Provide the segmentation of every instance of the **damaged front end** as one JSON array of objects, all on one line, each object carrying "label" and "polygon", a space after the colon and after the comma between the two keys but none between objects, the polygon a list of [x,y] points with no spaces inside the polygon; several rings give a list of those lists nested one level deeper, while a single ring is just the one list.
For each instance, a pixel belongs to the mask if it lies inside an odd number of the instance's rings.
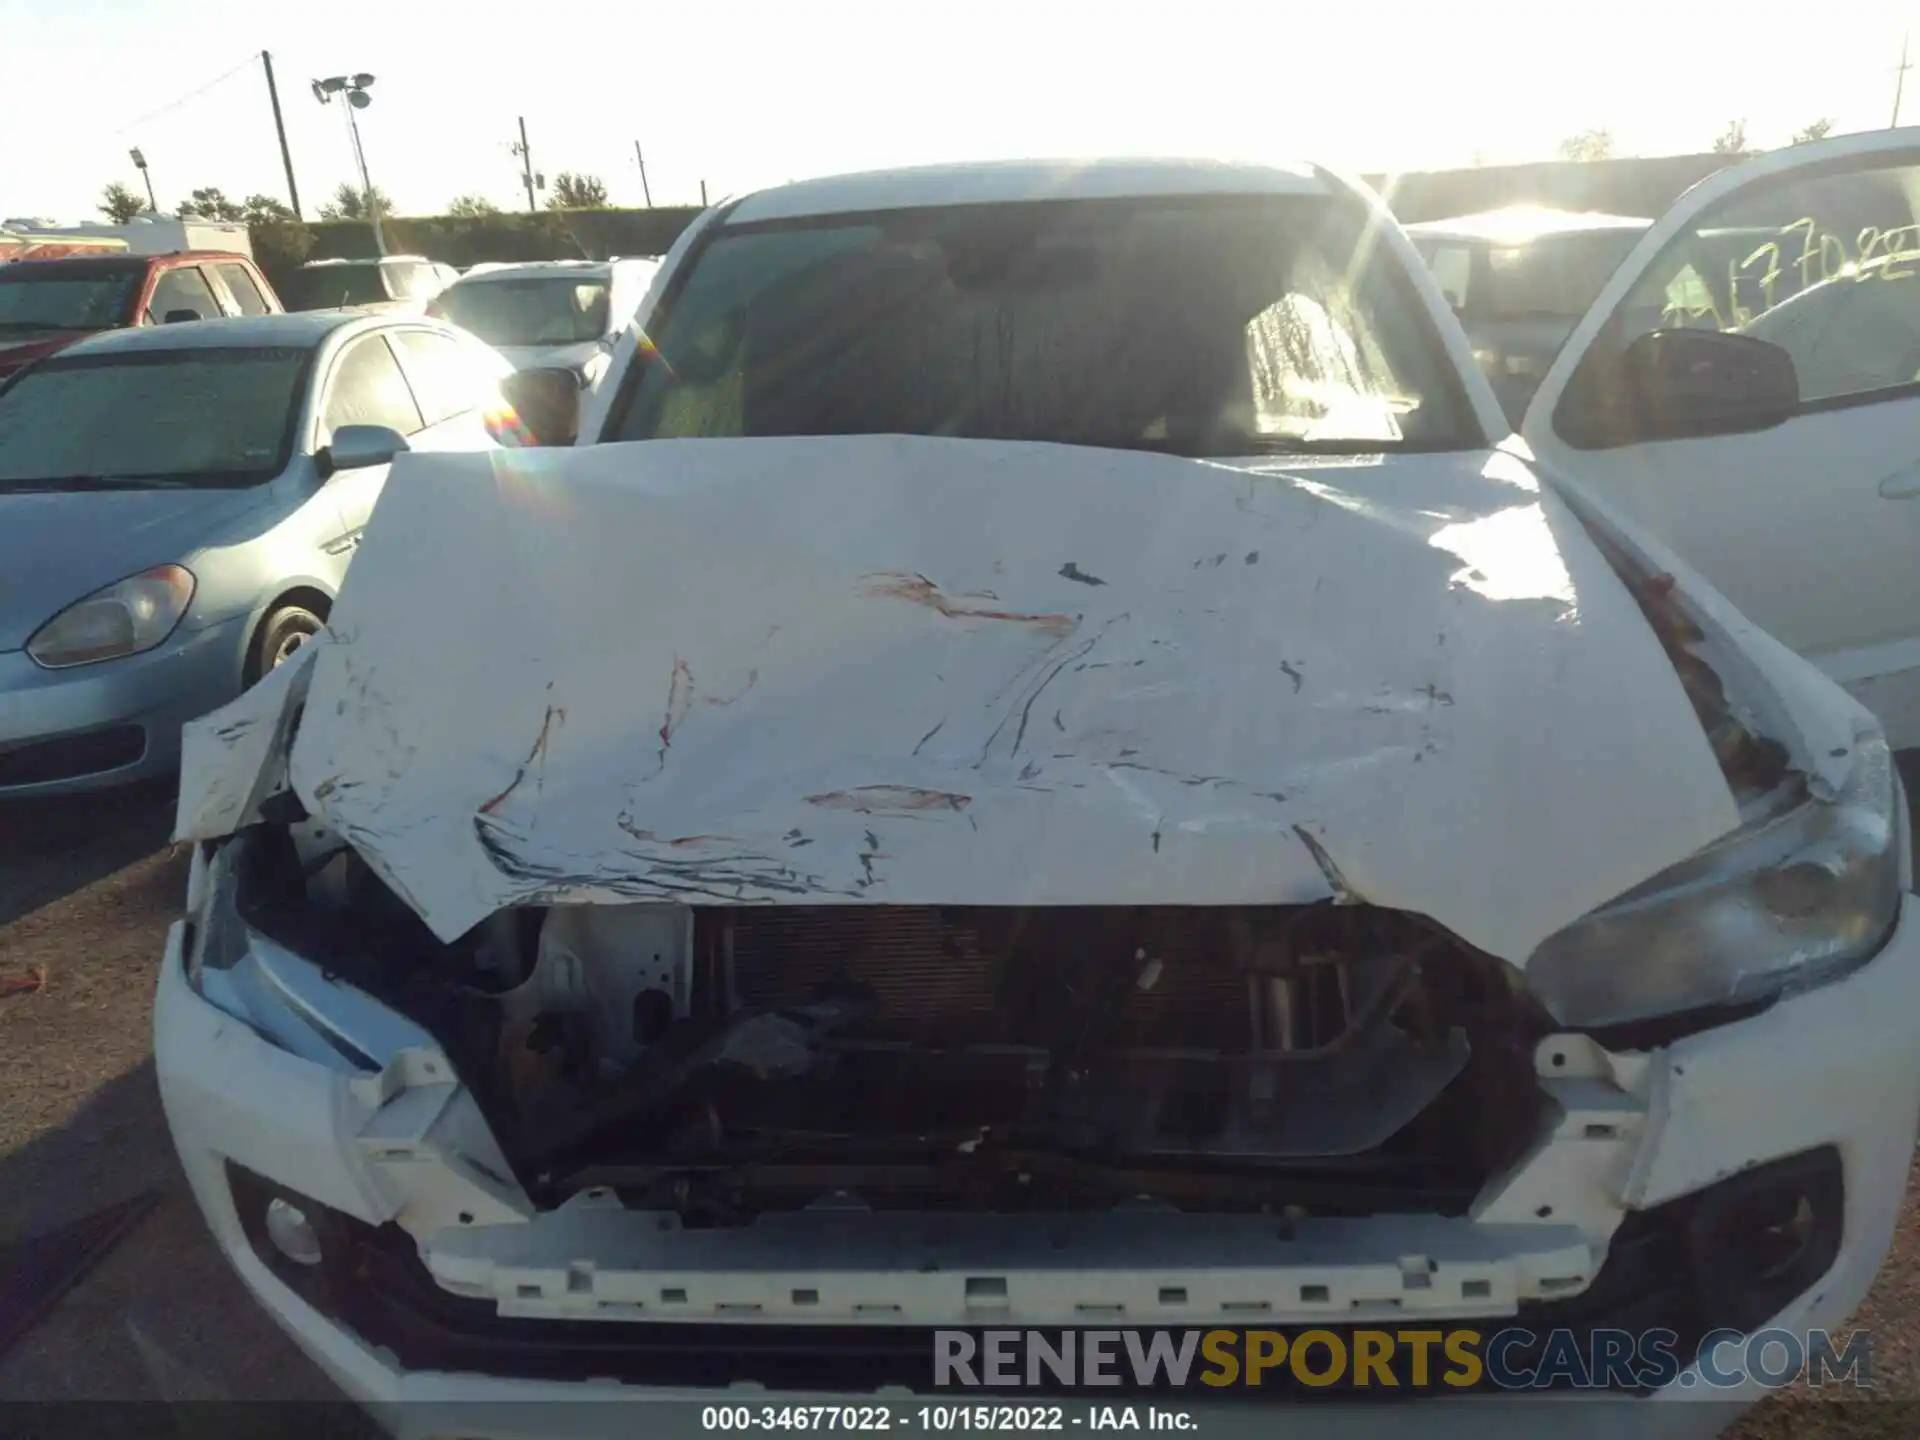
[{"label": "damaged front end", "polygon": [[[763,452],[709,441],[702,485],[644,475],[652,444],[563,457],[581,484],[533,526],[460,458],[425,457],[389,495],[327,635],[189,735],[178,834],[197,843],[182,973],[212,1010],[322,1074],[337,1169],[255,1167],[216,1137],[243,1220],[278,1201],[324,1229],[305,1279],[256,1222],[254,1249],[311,1303],[411,1369],[773,1385],[832,1354],[854,1388],[925,1382],[903,1336],[931,1326],[1358,1322],[1513,1317],[1587,1326],[1759,1324],[1826,1273],[1842,1235],[1838,1151],[1682,1135],[1691,1085],[1666,1047],[1865,964],[1891,932],[1906,881],[1903,800],[1880,740],[1851,714],[1846,752],[1807,762],[1809,727],[1771,726],[1732,679],[1743,641],[1633,574],[1512,465],[1291,475],[1145,456],[1041,457],[1063,494],[1035,509],[1030,449],[871,441],[822,446],[815,494],[766,490]],[[498,643],[461,651],[395,599],[419,553],[408,534],[483,563],[446,571]],[[1010,485],[1029,523],[991,559],[932,523],[903,522],[894,448],[923,466],[914,491],[993,513]],[[652,548],[561,585],[560,555],[622,533]],[[683,643],[622,621],[673,602],[689,617]],[[518,579],[546,619],[484,613]],[[779,603],[740,601],[738,575],[763,575]],[[633,699],[633,675],[666,677],[661,702]],[[875,537],[919,552],[883,569]]]},{"label": "damaged front end", "polygon": [[448,945],[435,938],[352,851],[298,827],[266,827],[241,839],[223,864],[242,925],[295,954],[327,956],[330,974],[427,1026],[470,1088],[534,1205],[550,1209],[588,1191],[610,1191],[691,1228],[750,1225],[764,1215],[835,1202],[871,1209],[1029,1213],[1157,1203],[1193,1212],[1365,1215],[1387,1210],[1456,1215],[1532,1142],[1545,1100],[1533,1082],[1534,1048],[1550,1026],[1507,967],[1411,917],[1362,905],[1235,908],[701,907],[650,904],[510,909]]}]

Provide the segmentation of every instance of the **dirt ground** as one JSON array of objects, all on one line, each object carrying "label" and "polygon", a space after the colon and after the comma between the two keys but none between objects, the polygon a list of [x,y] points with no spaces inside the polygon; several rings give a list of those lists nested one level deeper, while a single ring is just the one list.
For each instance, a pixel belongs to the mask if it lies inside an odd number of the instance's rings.
[{"label": "dirt ground", "polygon": [[[0,1241],[52,1227],[152,1186],[161,1190],[160,1206],[0,1361],[0,1401],[116,1398],[177,1401],[334,1398],[331,1386],[257,1309],[207,1239],[167,1138],[153,1074],[149,1021],[153,980],[166,926],[181,908],[186,864],[165,842],[171,816],[169,794],[153,788],[104,800],[0,807],[0,976],[44,965],[48,983],[37,992],[0,1001]],[[1888,1397],[1920,1401],[1920,1185],[1911,1185],[1894,1250],[1856,1323],[1873,1331],[1875,1388]],[[1920,1421],[1920,1408],[1799,1402],[1776,1396],[1729,1433],[1743,1440],[1810,1435],[1908,1435]],[[1920,764],[1908,764],[1908,788],[1920,794]]]}]

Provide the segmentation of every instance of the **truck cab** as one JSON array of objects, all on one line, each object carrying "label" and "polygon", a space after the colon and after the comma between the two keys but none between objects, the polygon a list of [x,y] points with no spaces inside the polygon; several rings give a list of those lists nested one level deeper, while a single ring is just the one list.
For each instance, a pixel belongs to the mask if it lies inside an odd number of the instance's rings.
[{"label": "truck cab", "polygon": [[284,308],[272,285],[249,257],[231,252],[185,251],[161,255],[108,254],[20,261],[0,266],[0,379],[95,332],[178,321],[281,313]]}]

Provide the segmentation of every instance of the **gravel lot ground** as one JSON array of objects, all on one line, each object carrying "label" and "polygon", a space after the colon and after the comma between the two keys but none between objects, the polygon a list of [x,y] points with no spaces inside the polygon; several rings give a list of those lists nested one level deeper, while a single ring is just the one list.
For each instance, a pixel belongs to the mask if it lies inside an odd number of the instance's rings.
[{"label": "gravel lot ground", "polygon": [[[54,1226],[149,1187],[160,1187],[162,1202],[78,1288],[0,1361],[0,1400],[139,1399],[172,1401],[332,1399],[332,1387],[258,1311],[207,1239],[167,1139],[153,1077],[149,1025],[152,980],[166,925],[179,912],[186,861],[166,845],[171,795],[152,789],[88,802],[0,807],[0,975],[44,965],[49,975],[44,990],[0,1002],[0,1241]],[[1744,1440],[1804,1435],[1909,1436],[1920,1429],[1920,1186],[1911,1186],[1895,1249],[1857,1322],[1875,1332],[1875,1389],[1914,1406],[1825,1403],[1782,1397],[1766,1402],[1732,1433]],[[1920,795],[1919,762],[1905,765],[1910,789]]]}]

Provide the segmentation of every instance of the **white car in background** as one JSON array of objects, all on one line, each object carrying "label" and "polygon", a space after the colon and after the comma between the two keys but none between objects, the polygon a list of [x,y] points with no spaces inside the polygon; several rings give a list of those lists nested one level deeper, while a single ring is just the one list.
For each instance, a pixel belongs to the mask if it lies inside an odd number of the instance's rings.
[{"label": "white car in background", "polygon": [[[1569,339],[1515,437],[1438,285],[1375,196],[1320,168],[1142,161],[937,167],[790,184],[708,210],[677,243],[651,299],[584,401],[571,371],[525,370],[503,382],[525,427],[557,448],[483,457],[402,455],[326,632],[240,700],[190,727],[176,836],[195,845],[184,919],[170,930],[154,1019],[158,1078],[175,1144],[217,1242],[264,1307],[347,1392],[419,1435],[680,1433],[793,1425],[808,1403],[898,1429],[992,1428],[1011,1397],[1043,1429],[1055,1403],[1137,1397],[1117,1336],[1258,1328],[1274,1361],[1284,1337],[1386,1335],[1401,1398],[1271,1409],[1289,1390],[1161,1392],[1208,1435],[1711,1435],[1766,1389],[1782,1337],[1845,1329],[1895,1234],[1920,1110],[1920,950],[1904,795],[1876,716],[1741,614],[1660,538],[1711,497],[1749,606],[1916,633],[1920,576],[1880,478],[1913,462],[1913,387],[1802,400],[1789,355],[1748,334],[1614,324],[1678,235],[1867,209],[1901,225],[1902,186],[1850,209],[1833,181],[1920,165],[1920,131],[1801,146],[1709,180],[1653,228]],[[1108,1389],[942,1388],[940,1332],[1076,1331],[1120,1359]],[[1571,1337],[1582,1374],[1650,1398],[1548,1410],[1493,1377],[1408,1347],[1514,1327]],[[1661,299],[1682,320],[1719,293],[1711,275]],[[1826,523],[1863,492],[1867,535]]]},{"label": "white car in background", "polygon": [[599,262],[575,260],[475,266],[439,295],[428,307],[428,315],[458,326],[494,348],[518,368],[547,367],[571,370],[590,386],[605,371],[612,348],[631,321],[659,268],[658,260],[625,258]]}]

